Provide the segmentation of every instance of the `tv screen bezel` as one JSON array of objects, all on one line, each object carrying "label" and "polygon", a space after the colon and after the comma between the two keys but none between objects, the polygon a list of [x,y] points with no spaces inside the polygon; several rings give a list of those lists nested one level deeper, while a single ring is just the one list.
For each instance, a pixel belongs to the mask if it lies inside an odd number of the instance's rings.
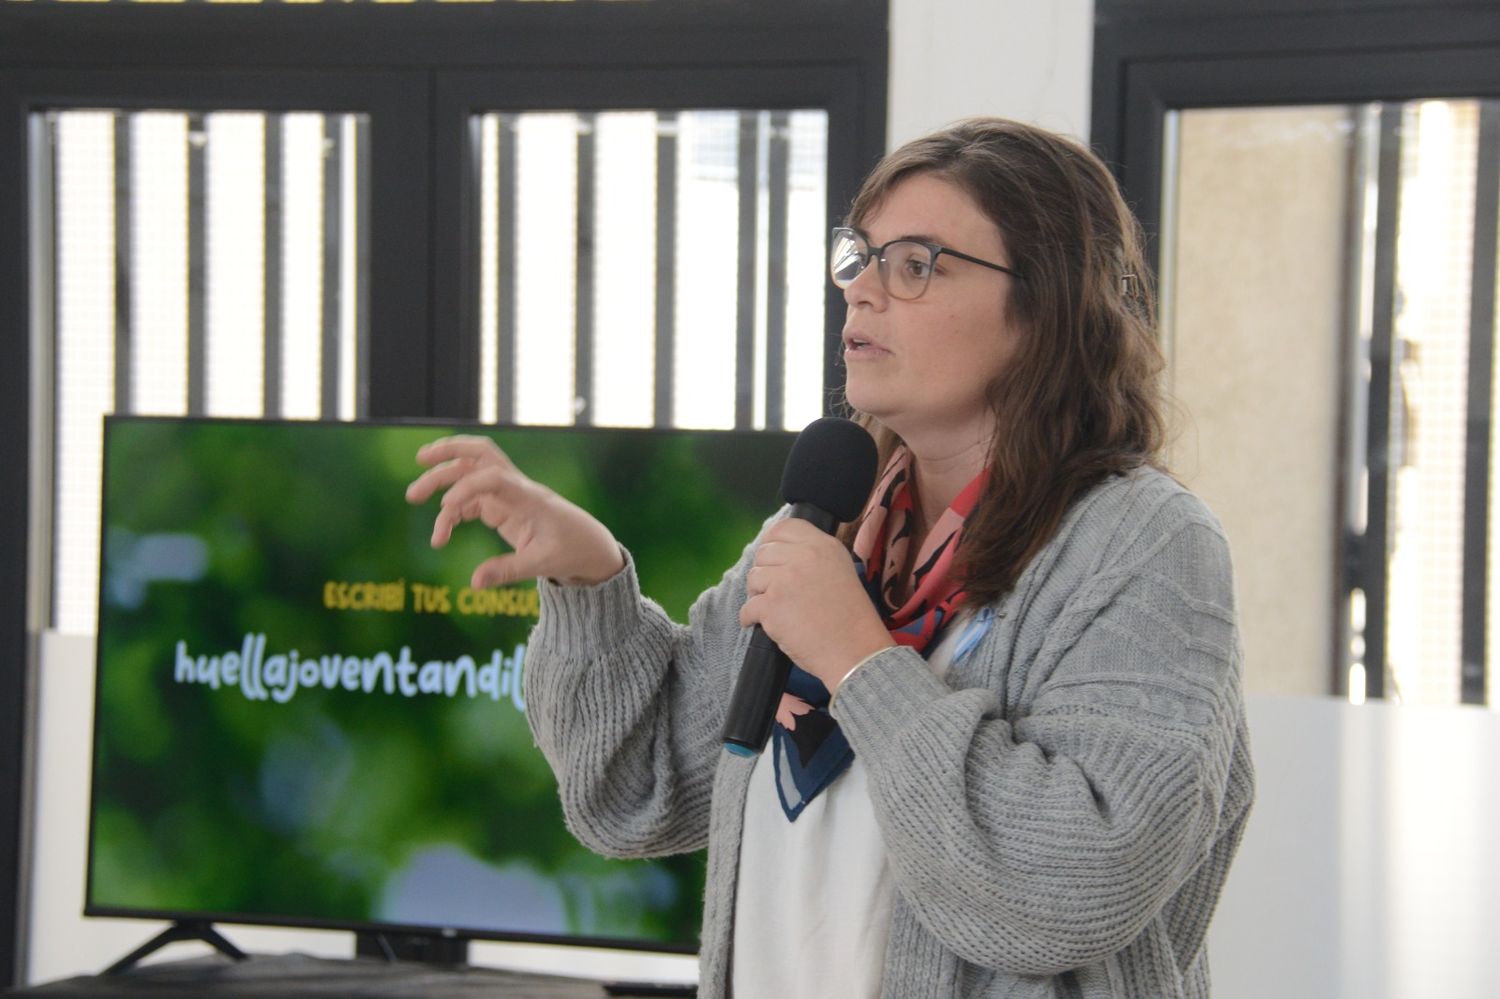
[{"label": "tv screen bezel", "polygon": [[[98,812],[98,734],[101,721],[101,698],[94,696],[89,733],[90,773],[83,916],[88,917],[158,920],[425,937],[531,944],[670,955],[694,955],[699,949],[696,943],[570,934],[536,933],[469,926],[318,917],[314,916],[173,908],[139,907],[96,903],[93,898]],[[782,438],[788,451],[796,435],[794,431],[642,427],[597,427],[486,423],[449,419],[423,418],[338,420],[311,420],[194,415],[184,416],[105,414],[103,425],[99,513],[100,517],[98,607],[102,608],[107,580],[103,570],[107,540],[110,437],[113,427],[126,423],[257,424],[351,428],[392,428],[431,429],[435,436],[452,433],[491,435],[594,431],[650,435],[730,438],[776,436]],[[97,695],[102,667],[103,629],[96,618],[93,688]],[[767,516],[773,514],[780,499],[768,497]],[[419,472],[414,459],[413,476]]]}]

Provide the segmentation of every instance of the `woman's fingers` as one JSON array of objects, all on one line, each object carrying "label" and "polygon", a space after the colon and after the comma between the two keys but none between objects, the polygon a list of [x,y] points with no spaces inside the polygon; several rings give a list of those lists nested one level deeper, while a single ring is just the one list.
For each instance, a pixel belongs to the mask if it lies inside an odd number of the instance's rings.
[{"label": "woman's fingers", "polygon": [[415,504],[423,503],[439,490],[450,486],[473,468],[472,462],[464,461],[451,461],[425,471],[406,488],[405,495],[408,502]]},{"label": "woman's fingers", "polygon": [[[441,501],[441,507],[462,510],[469,509],[477,500],[496,501],[503,506],[517,506],[539,497],[534,495],[537,487],[531,481],[512,469],[490,467],[475,469],[460,477],[446,490]],[[494,527],[501,526],[496,522],[488,525]],[[472,516],[464,519],[476,519]]]},{"label": "woman's fingers", "polygon": [[849,554],[837,539],[802,521],[784,520],[766,530],[746,579],[747,599],[739,611],[742,626],[760,625],[793,661],[828,684],[839,680],[851,665],[869,653],[892,643],[891,639],[864,590]]},{"label": "woman's fingers", "polygon": [[516,509],[526,507],[529,497],[527,488],[531,483],[512,469],[490,467],[470,470],[456,479],[443,495],[434,523],[432,541],[433,547],[440,547],[448,541],[454,528],[465,521],[482,520],[487,526],[497,530],[508,543],[517,544],[516,532],[507,528],[507,523]]},{"label": "woman's fingers", "polygon": [[625,562],[618,544],[608,529],[586,512],[524,475],[489,438],[461,435],[432,442],[418,451],[418,460],[431,467],[407,487],[407,501],[420,504],[441,490],[442,498],[434,519],[431,543],[434,548],[446,545],[458,524],[476,519],[496,531],[514,551],[483,562],[474,572],[475,586],[490,586],[543,575],[572,582],[591,583],[603,581],[618,572]]},{"label": "woman's fingers", "polygon": [[418,462],[429,467],[444,462],[456,459],[467,459],[477,463],[494,462],[510,464],[509,460],[494,441],[489,438],[475,435],[453,435],[435,440],[419,448],[417,454]]},{"label": "woman's fingers", "polygon": [[513,552],[494,556],[480,563],[473,572],[470,585],[475,590],[505,585],[526,579],[534,578],[539,574],[523,552]]},{"label": "woman's fingers", "polygon": [[439,548],[446,544],[451,538],[453,529],[466,519],[463,515],[463,511],[451,508],[445,505],[439,511],[434,520],[433,528],[430,540],[431,547]]},{"label": "woman's fingers", "polygon": [[411,483],[406,490],[407,500],[414,503],[424,502],[439,489],[446,488],[472,469],[483,467],[515,468],[506,455],[488,438],[469,436],[454,436],[439,439],[419,448],[416,456],[419,463],[428,466],[428,470]]},{"label": "woman's fingers", "polygon": [[439,490],[449,487],[476,468],[495,467],[514,470],[514,466],[506,455],[488,438],[466,435],[459,435],[439,439],[424,446],[417,451],[417,462],[430,467],[406,488],[406,499],[412,503],[423,503]]}]

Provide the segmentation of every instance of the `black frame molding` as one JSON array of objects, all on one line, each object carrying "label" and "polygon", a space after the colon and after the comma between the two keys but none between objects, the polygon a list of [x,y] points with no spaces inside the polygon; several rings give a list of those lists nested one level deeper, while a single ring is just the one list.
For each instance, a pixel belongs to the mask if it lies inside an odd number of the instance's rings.
[{"label": "black frame molding", "polygon": [[[1500,245],[1500,99],[1481,103],[1471,266],[1471,287],[1464,509],[1488,510],[1491,500],[1490,435],[1494,405],[1493,363],[1496,322],[1496,275]],[[1461,700],[1467,704],[1485,704],[1488,686],[1487,616],[1489,585],[1486,562],[1465,558],[1463,583]],[[1488,520],[1465,515],[1464,552],[1487,551],[1490,542]]]},{"label": "black frame molding", "polygon": [[1449,97],[1485,97],[1500,94],[1500,11],[1492,7],[1436,7],[1412,4],[1410,10],[1396,11],[1387,3],[1335,13],[1269,14],[1256,8],[1285,6],[1263,1],[1231,5],[1215,0],[1182,14],[1177,6],[1105,2],[1096,11],[1091,141],[1112,166],[1148,235],[1154,239],[1161,217],[1162,147],[1166,112],[1198,107],[1312,104]]},{"label": "black frame molding", "polygon": [[[30,339],[34,312],[45,320],[51,303],[33,301],[28,153],[32,112],[69,107],[352,111],[371,114],[368,372],[368,417],[469,417],[478,409],[467,358],[474,345],[463,295],[477,262],[467,257],[474,175],[465,158],[463,117],[473,110],[727,107],[785,109],[822,106],[829,111],[829,215],[840,218],[862,174],[884,153],[888,49],[888,0],[764,0],[755,4],[654,0],[648,3],[492,4],[146,5],[0,4],[0,329],[8,348],[0,376],[0,464],[13,471],[0,479],[0,617],[0,987],[22,981],[25,951],[31,721],[35,644],[48,615],[31,593],[30,531],[45,526],[48,511],[31,509],[36,476],[46,477],[51,444],[33,421],[32,369],[46,370]],[[825,353],[825,385],[837,384],[837,351],[832,337]],[[843,305],[831,288],[824,302],[829,323],[836,324]]]},{"label": "black frame molding", "polygon": [[[1153,260],[1162,219],[1163,145],[1167,113],[1188,108],[1405,101],[1426,98],[1500,98],[1500,11],[1488,2],[1430,4],[1407,0],[1269,0],[1180,2],[1101,0],[1096,9],[1092,142],[1114,169],[1144,228]],[[1366,535],[1340,538],[1332,553],[1336,591],[1328,596],[1337,608],[1354,587],[1383,600],[1385,568],[1385,520],[1372,508]],[[1467,577],[1464,622],[1464,701],[1483,689],[1483,607],[1468,591],[1473,579]],[[1330,637],[1330,693],[1348,694],[1341,623]],[[1465,551],[1483,551],[1488,542],[1484,507],[1466,503]],[[1372,463],[1385,461],[1389,443],[1388,420],[1374,420],[1363,449]],[[1471,397],[1468,432],[1489,439],[1493,419],[1488,392],[1480,412]],[[1329,516],[1344,524],[1351,497],[1342,489]],[[1367,670],[1367,695],[1383,697],[1385,684],[1374,668]],[[1383,643],[1371,650],[1367,636],[1367,662],[1384,669]],[[1367,605],[1367,632],[1382,628],[1371,600]],[[1355,457],[1343,453],[1338,464],[1345,468]]]}]

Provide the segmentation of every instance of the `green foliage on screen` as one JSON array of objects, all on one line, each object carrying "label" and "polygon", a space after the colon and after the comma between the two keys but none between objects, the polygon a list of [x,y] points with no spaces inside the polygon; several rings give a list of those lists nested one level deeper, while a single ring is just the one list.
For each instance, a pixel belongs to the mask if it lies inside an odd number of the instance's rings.
[{"label": "green foliage on screen", "polygon": [[[89,905],[91,911],[191,914],[316,924],[434,926],[498,935],[569,936],[691,945],[698,929],[703,872],[700,856],[629,862],[603,860],[580,846],[564,828],[553,777],[526,727],[514,665],[535,621],[532,585],[487,598],[465,593],[473,566],[505,549],[493,531],[467,523],[443,550],[428,545],[436,500],[415,508],[403,501],[419,445],[456,429],[434,426],[115,418],[107,429]],[[694,597],[721,577],[776,506],[779,473],[791,440],[788,434],[456,428],[493,437],[523,471],[596,514],[634,554],[645,593],[682,622]]]}]

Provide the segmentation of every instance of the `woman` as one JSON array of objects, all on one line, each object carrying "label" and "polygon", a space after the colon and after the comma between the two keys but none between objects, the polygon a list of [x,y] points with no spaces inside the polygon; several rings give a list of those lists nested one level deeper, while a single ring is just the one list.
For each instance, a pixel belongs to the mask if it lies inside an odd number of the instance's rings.
[{"label": "woman", "polygon": [[[1018,123],[980,118],[905,145],[877,165],[833,239],[832,275],[848,303],[843,335],[847,402],[880,443],[882,473],[862,518],[834,539],[800,521],[777,516],[679,627],[640,596],[630,559],[599,522],[522,475],[488,441],[456,438],[430,444],[419,456],[430,468],[408,491],[413,502],[446,488],[433,543],[464,519],[482,519],[514,547],[475,570],[476,587],[537,575],[543,608],[528,654],[526,693],[534,734],[557,774],[568,822],[581,840],[602,853],[635,857],[709,848],[700,994],[707,996],[988,996],[1183,997],[1209,995],[1204,935],[1253,797],[1228,546],[1211,513],[1158,467],[1162,436],[1157,381],[1161,366],[1137,228],[1105,167],[1078,143]],[[797,665],[769,749],[753,760],[721,751],[722,717],[753,625],[760,624]]]}]

